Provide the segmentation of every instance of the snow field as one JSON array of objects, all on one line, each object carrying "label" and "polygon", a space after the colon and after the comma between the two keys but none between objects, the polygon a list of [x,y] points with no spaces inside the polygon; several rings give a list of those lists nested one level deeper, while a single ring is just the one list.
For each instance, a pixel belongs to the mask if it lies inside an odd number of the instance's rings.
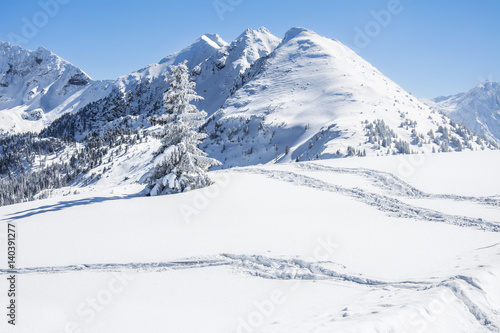
[{"label": "snow field", "polygon": [[[498,187],[493,167],[500,156],[496,151],[455,154],[431,154],[406,178],[397,173],[400,156],[360,158],[240,168],[210,173],[216,184],[206,189],[163,197],[142,197],[129,194],[132,184],[122,191],[112,181],[94,184],[92,190],[81,194],[4,207],[0,210],[2,222],[16,222],[19,238],[19,332],[79,332],[140,331],[225,332],[474,332],[498,331],[499,320],[500,238],[498,233],[480,226],[499,224],[498,206],[493,195]],[[367,193],[382,204],[386,201],[416,207],[423,206],[446,217],[440,222],[387,211],[364,200]],[[456,225],[445,219],[457,219],[462,213],[483,218],[482,224]],[[454,193],[455,183],[465,179],[473,185],[468,189]],[[438,192],[431,192],[437,178],[441,181]],[[364,195],[352,196],[349,191],[357,189]],[[429,167],[435,170],[434,176],[426,177]],[[5,288],[5,279],[1,279],[0,288]],[[420,199],[422,195],[441,196]],[[452,170],[446,177],[441,170]],[[476,165],[469,164],[474,154]]]}]

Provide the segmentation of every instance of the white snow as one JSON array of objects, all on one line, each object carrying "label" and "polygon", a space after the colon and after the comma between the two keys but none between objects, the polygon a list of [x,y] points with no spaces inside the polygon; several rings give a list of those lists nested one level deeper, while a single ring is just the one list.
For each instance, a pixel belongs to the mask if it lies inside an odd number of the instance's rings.
[{"label": "white snow", "polygon": [[[404,156],[356,158],[241,168],[211,172],[215,184],[208,188],[170,196],[144,197],[129,194],[140,190],[140,186],[123,188],[103,179],[75,196],[55,198],[0,208],[1,225],[14,222],[19,233],[18,267],[24,269],[19,276],[19,321],[15,332],[64,332],[68,323],[89,332],[154,332],[158,331],[209,332],[474,332],[498,331],[500,323],[500,237],[499,180],[494,166],[500,162],[499,151],[446,154],[428,154],[412,174],[398,171]],[[109,174],[117,179],[120,174],[140,177],[141,170],[129,172],[126,168]],[[463,217],[463,211],[452,209],[461,203],[478,207],[467,211],[471,219]],[[437,199],[431,208],[421,200]],[[459,183],[470,189],[456,192]],[[0,289],[5,290],[7,282],[1,278]],[[14,332],[2,322],[2,329]]]}]

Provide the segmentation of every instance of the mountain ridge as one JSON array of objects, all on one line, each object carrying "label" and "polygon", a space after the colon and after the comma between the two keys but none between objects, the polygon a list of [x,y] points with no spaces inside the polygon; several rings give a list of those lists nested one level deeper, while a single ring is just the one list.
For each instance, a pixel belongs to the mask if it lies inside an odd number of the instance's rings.
[{"label": "mountain ridge", "polygon": [[39,131],[62,114],[75,111],[87,104],[104,96],[109,87],[110,81],[95,81],[78,67],[59,57],[47,49],[41,46],[34,51],[27,50],[17,45],[12,45],[8,42],[0,42],[0,132],[7,133],[13,133],[29,131]]},{"label": "mountain ridge", "polygon": [[430,100],[425,101],[432,107],[446,114],[458,122],[487,137],[492,140],[500,141],[500,83],[491,81],[484,81],[468,91],[454,95],[446,96],[440,96]]}]

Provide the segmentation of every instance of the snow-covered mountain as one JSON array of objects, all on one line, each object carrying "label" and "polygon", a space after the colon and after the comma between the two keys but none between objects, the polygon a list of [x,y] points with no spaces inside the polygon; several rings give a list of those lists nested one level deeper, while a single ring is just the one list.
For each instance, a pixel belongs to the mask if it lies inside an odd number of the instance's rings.
[{"label": "snow-covered mountain", "polygon": [[88,134],[89,129],[88,124],[94,129],[109,126],[120,126],[126,117],[128,124],[134,124],[142,126],[149,126],[145,118],[161,110],[161,100],[164,90],[168,87],[165,78],[170,66],[186,61],[188,66],[197,85],[197,93],[205,98],[196,105],[211,115],[218,110],[228,96],[242,85],[244,72],[259,59],[270,54],[281,40],[264,28],[256,30],[248,29],[229,45],[216,34],[205,34],[191,45],[180,51],[163,59],[158,63],[152,64],[130,74],[117,79],[113,86],[113,90],[108,96],[94,103],[90,103],[77,114],[61,118],[48,128],[47,133],[54,136],[60,136],[70,139],[79,139]]},{"label": "snow-covered mountain", "polygon": [[206,129],[210,137],[203,147],[213,156],[225,162],[225,167],[247,165],[277,161],[305,160],[357,154],[364,155],[478,149],[483,145],[476,143],[471,132],[454,124],[446,117],[434,111],[386,77],[370,64],[338,41],[329,39],[303,28],[293,28],[287,32],[283,40],[268,57],[261,57],[244,76],[246,83],[231,95],[218,112],[211,117]]},{"label": "snow-covered mountain", "polygon": [[241,84],[241,76],[256,60],[269,54],[281,40],[264,28],[256,30],[248,29],[229,45],[216,34],[206,34],[184,49],[166,57],[155,63],[112,81],[94,81],[81,70],[42,47],[35,51],[30,51],[8,43],[0,42],[0,129],[7,133],[15,133],[41,130],[63,115],[87,107],[81,116],[72,120],[78,122],[81,118],[92,119],[96,114],[102,122],[95,124],[94,128],[110,120],[126,116],[142,114],[149,114],[159,109],[162,93],[167,87],[165,76],[170,67],[186,60],[198,85],[198,92],[206,98],[197,105],[211,114],[221,106],[236,84]]},{"label": "snow-covered mountain", "polygon": [[282,41],[263,27],[256,30],[248,29],[229,45],[217,35],[207,34],[183,50],[117,80],[110,95],[97,102],[89,104],[76,114],[60,118],[45,131],[44,135],[80,140],[92,130],[119,126],[148,127],[147,117],[161,110],[161,95],[167,87],[165,76],[170,66],[186,60],[197,86],[197,91],[204,99],[197,106],[212,116],[204,129],[210,137],[203,147],[212,156],[224,162],[224,167],[281,161],[303,160],[351,155],[382,154],[480,149],[484,146],[469,130],[457,125],[412,96],[340,42],[326,38],[304,28],[292,28]]},{"label": "snow-covered mountain", "polygon": [[[185,49],[108,84],[105,97],[86,104],[77,111],[65,113],[41,131],[39,135],[9,138],[0,143],[0,178],[41,169],[34,177],[8,186],[13,186],[4,202],[17,202],[22,199],[10,192],[18,190],[32,198],[48,195],[35,186],[28,190],[21,188],[26,184],[35,184],[40,180],[50,188],[71,184],[84,186],[108,177],[117,180],[116,184],[139,182],[141,177],[124,176],[116,164],[125,165],[131,170],[141,169],[145,174],[152,166],[151,155],[159,141],[150,134],[157,129],[147,119],[162,110],[162,94],[169,85],[165,80],[171,65],[186,61],[199,95],[205,98],[197,104],[210,115],[202,129],[208,136],[201,148],[223,163],[222,168],[280,162],[288,162],[354,156],[441,152],[498,148],[498,144],[475,135],[471,130],[418,100],[340,42],[326,38],[304,28],[291,28],[281,40],[264,28],[248,29],[229,45],[216,34],[205,34]],[[13,147],[27,147],[13,153]],[[79,108],[83,100],[75,99]],[[58,179],[45,182],[46,177]],[[31,146],[37,146],[35,155]]]},{"label": "snow-covered mountain", "polygon": [[90,102],[100,99],[110,92],[110,82],[102,81],[94,81],[79,68],[62,59],[45,48],[40,47],[34,52],[9,43],[0,41],[0,134],[34,131],[39,131],[63,114],[69,112],[76,111]]},{"label": "snow-covered mountain", "polygon": [[485,135],[487,138],[500,141],[500,82],[485,81],[467,92],[455,95],[438,97],[426,102],[434,108],[446,114],[459,123],[464,125],[481,134]]},{"label": "snow-covered mountain", "polygon": [[213,115],[205,128],[210,138],[203,147],[213,156],[225,161],[225,166],[331,157],[348,155],[380,154],[477,149],[484,147],[468,130],[450,122],[447,118],[431,110],[341,43],[318,35],[304,28],[292,28],[282,41],[263,27],[256,30],[248,29],[229,45],[216,34],[206,34],[184,49],[112,82],[92,81],[84,72],[43,48],[31,52],[5,42],[1,44],[0,71],[0,128],[5,132],[39,131],[49,126],[42,135],[79,141],[94,130],[121,127],[149,127],[147,117],[161,110],[161,96],[167,85],[164,78],[170,66],[186,61],[197,86],[197,91],[204,99],[198,102],[198,107]]}]

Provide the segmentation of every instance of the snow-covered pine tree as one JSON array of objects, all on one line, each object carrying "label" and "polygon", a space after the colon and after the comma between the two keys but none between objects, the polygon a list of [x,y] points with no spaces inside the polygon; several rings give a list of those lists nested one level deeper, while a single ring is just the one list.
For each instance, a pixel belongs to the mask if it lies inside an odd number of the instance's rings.
[{"label": "snow-covered pine tree", "polygon": [[171,72],[167,77],[167,81],[171,86],[163,93],[163,113],[150,118],[152,124],[164,126],[157,135],[161,140],[161,146],[155,154],[154,161],[155,166],[150,179],[149,192],[151,196],[184,192],[189,190],[206,187],[212,183],[206,173],[211,166],[220,165],[217,160],[207,157],[206,153],[199,149],[198,145],[205,139],[206,134],[198,132],[200,127],[204,122],[207,113],[199,110],[190,102],[203,99],[194,92],[195,83],[190,80],[187,66],[184,62],[176,66],[171,66]]}]

